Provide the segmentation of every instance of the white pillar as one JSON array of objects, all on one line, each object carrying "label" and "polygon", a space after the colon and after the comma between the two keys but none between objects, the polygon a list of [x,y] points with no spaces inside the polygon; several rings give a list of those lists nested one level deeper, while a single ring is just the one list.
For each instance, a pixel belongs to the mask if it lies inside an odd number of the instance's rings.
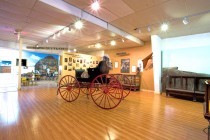
[{"label": "white pillar", "polygon": [[22,89],[21,88],[21,69],[22,55],[22,40],[20,37],[19,42],[19,60],[18,73],[18,90]]},{"label": "white pillar", "polygon": [[154,92],[158,94],[162,93],[161,92],[161,39],[160,37],[156,35],[152,35],[151,37],[151,41],[153,54],[153,69],[154,73],[153,71],[154,75]]}]

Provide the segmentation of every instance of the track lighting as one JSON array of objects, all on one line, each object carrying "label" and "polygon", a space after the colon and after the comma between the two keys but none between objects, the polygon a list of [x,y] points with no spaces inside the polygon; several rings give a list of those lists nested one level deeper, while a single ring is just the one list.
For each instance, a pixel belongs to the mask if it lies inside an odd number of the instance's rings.
[{"label": "track lighting", "polygon": [[56,39],[56,35],[54,33],[53,38],[54,39]]},{"label": "track lighting", "polygon": [[183,22],[184,25],[187,25],[189,22],[188,18],[186,17],[184,17]]},{"label": "track lighting", "polygon": [[95,43],[95,48],[101,48],[103,46],[99,43],[97,43],[96,45]]},{"label": "track lighting", "polygon": [[116,41],[113,40],[110,42],[111,46],[115,46],[116,45]]},{"label": "track lighting", "polygon": [[76,21],[74,24],[75,28],[79,30],[82,29],[83,25],[83,22],[80,20]]},{"label": "track lighting", "polygon": [[57,34],[57,37],[60,37],[60,30]]},{"label": "track lighting", "polygon": [[148,32],[152,31],[151,30],[150,24],[147,28]]}]

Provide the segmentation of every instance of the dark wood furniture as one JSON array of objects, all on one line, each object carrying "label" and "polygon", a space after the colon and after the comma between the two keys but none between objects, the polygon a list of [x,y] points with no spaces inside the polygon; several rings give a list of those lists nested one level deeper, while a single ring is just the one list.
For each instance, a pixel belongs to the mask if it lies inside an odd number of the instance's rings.
[{"label": "dark wood furniture", "polygon": [[[129,79],[130,83],[129,83],[131,86],[131,90],[135,91],[139,91],[140,89],[140,75],[126,74],[122,74],[124,75]],[[126,85],[127,84],[123,85],[126,86]]]},{"label": "dark wood furniture", "polygon": [[210,77],[205,77],[187,76],[167,76],[166,93],[167,96],[171,95],[174,96],[190,98],[194,99],[192,100],[194,101],[198,100],[198,99],[202,101],[204,100],[205,88],[205,80],[209,80],[210,78]]},{"label": "dark wood furniture", "polygon": [[209,103],[210,93],[210,81],[205,81],[206,87],[205,95],[204,102],[204,114],[205,120],[206,118],[209,122],[210,120],[210,116],[209,107],[210,101]]}]

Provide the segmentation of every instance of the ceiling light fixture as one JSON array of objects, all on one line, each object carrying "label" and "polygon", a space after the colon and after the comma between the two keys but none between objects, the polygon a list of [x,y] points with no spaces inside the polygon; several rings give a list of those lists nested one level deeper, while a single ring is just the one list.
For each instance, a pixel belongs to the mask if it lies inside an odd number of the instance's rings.
[{"label": "ceiling light fixture", "polygon": [[78,50],[75,49],[72,51],[76,52]]},{"label": "ceiling light fixture", "polygon": [[125,41],[122,37],[122,42],[126,42]]},{"label": "ceiling light fixture", "polygon": [[113,40],[110,42],[111,46],[115,46],[116,45],[116,41]]},{"label": "ceiling light fixture", "polygon": [[67,32],[68,28],[66,27],[62,30],[62,34],[65,34]]},{"label": "ceiling light fixture", "polygon": [[75,28],[79,30],[83,28],[83,22],[80,20],[76,21],[74,24]]},{"label": "ceiling light fixture", "polygon": [[61,35],[60,30],[57,34],[57,37],[60,37],[60,33]]},{"label": "ceiling light fixture", "polygon": [[95,48],[101,48],[103,46],[99,43],[97,43],[96,45],[95,43]]},{"label": "ceiling light fixture", "polygon": [[56,35],[54,33],[53,38],[54,39],[56,39]]},{"label": "ceiling light fixture", "polygon": [[161,26],[161,31],[166,32],[167,31],[169,27],[167,23],[163,23]]},{"label": "ceiling light fixture", "polygon": [[150,24],[147,28],[148,32],[152,31],[151,30]]},{"label": "ceiling light fixture", "polygon": [[187,25],[189,22],[188,18],[186,17],[184,17],[183,22],[184,25]]},{"label": "ceiling light fixture", "polygon": [[99,0],[95,0],[91,5],[92,10],[96,11],[100,9],[100,5],[98,1]]},{"label": "ceiling light fixture", "polygon": [[45,41],[47,44],[49,42],[47,38]]}]

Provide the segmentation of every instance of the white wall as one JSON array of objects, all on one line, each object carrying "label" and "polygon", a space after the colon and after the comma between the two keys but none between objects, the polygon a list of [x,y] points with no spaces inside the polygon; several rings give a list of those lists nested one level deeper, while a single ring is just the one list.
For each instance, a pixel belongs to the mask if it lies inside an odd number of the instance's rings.
[{"label": "white wall", "polygon": [[155,90],[154,92],[158,94],[161,92],[161,51],[162,41],[160,37],[156,35],[152,35],[151,38],[152,47],[153,57],[153,65],[154,81],[154,90]]},{"label": "white wall", "polygon": [[209,62],[210,54],[210,33],[204,33],[206,34],[201,34],[186,36],[172,38],[164,39],[162,41],[162,66],[165,67],[178,67],[179,70],[187,71],[210,74],[210,60]]}]

